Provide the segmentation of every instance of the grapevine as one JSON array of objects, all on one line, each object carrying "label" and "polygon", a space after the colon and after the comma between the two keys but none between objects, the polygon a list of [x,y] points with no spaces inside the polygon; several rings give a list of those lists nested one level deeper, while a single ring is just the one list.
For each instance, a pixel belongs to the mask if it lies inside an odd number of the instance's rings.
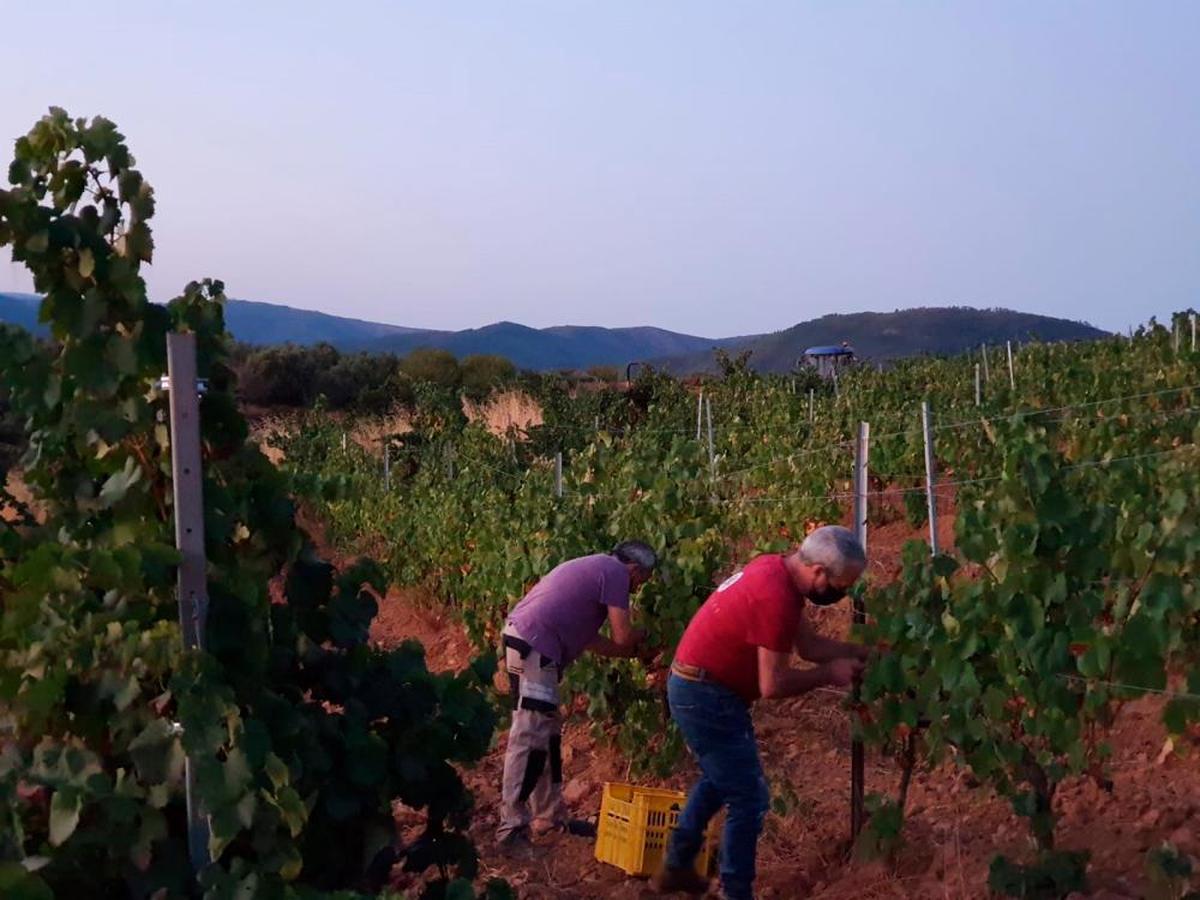
[{"label": "grapevine", "polygon": [[[383,576],[368,559],[339,570],[317,558],[295,522],[290,483],[250,441],[237,406],[218,281],[195,282],[166,307],[148,302],[140,268],[152,260],[155,199],[116,127],[106,119],[73,119],[55,108],[18,142],[7,189],[0,191],[0,240],[32,273],[52,339],[46,345],[7,330],[0,337],[0,384],[29,441],[20,473],[33,494],[35,517],[0,524],[0,707],[9,730],[0,742],[0,881],[7,897],[94,896],[319,897],[327,892],[368,887],[368,862],[394,839],[391,798],[427,813],[426,834],[401,856],[412,872],[433,868],[424,896],[474,896],[475,856],[463,833],[471,805],[453,764],[478,759],[488,747],[495,719],[481,687],[491,676],[485,661],[458,675],[429,674],[419,645],[383,650],[366,642]],[[169,331],[193,332],[207,389],[201,406],[209,610],[207,652],[182,650],[176,603],[169,432],[164,423],[165,337]],[[194,876],[188,862],[181,773],[186,755],[196,768],[199,802],[208,817],[212,863]]]}]

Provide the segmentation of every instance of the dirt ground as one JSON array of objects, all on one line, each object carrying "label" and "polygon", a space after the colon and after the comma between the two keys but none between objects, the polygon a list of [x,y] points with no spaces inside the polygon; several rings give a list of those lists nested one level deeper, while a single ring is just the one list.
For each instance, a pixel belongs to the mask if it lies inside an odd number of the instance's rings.
[{"label": "dirt ground", "polygon": [[[758,703],[754,715],[762,757],[774,793],[789,797],[787,815],[770,814],[759,847],[758,896],[766,898],[985,898],[988,863],[997,852],[1021,860],[1030,851],[1026,828],[1003,800],[972,784],[968,774],[949,765],[913,776],[904,846],[895,865],[847,863],[850,734],[841,696],[823,692],[789,700]],[[1144,896],[1146,851],[1168,839],[1185,852],[1200,855],[1200,746],[1172,747],[1160,722],[1162,698],[1149,697],[1124,707],[1112,733],[1111,795],[1085,779],[1065,784],[1058,796],[1060,846],[1092,851],[1089,898],[1134,898]],[[654,896],[646,884],[594,859],[590,840],[555,835],[539,839],[539,856],[532,862],[514,864],[498,856],[493,836],[506,735],[499,735],[494,749],[477,765],[462,772],[478,803],[471,834],[481,854],[483,875],[507,878],[523,899],[598,898],[629,900]],[[440,613],[434,598],[394,586],[383,599],[371,637],[385,647],[411,637],[422,641],[432,670],[460,670],[472,658],[472,648],[461,628]],[[632,781],[628,762],[610,746],[594,741],[587,721],[573,716],[564,729],[565,796],[575,816],[596,816],[605,781]],[[902,520],[875,529],[871,536],[874,577],[888,579],[899,570],[899,549],[915,532]],[[893,761],[867,755],[866,790],[893,793],[899,776]],[[849,610],[836,608],[821,611],[821,631],[843,631]],[[687,761],[672,778],[652,785],[686,790],[695,770]],[[947,543],[953,534],[952,502],[947,498],[940,530]]]}]

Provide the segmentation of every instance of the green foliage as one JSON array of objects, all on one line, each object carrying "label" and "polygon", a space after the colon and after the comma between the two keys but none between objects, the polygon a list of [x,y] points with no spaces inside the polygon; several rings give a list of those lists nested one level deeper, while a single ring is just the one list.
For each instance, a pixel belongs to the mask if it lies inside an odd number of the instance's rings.
[{"label": "green foliage", "polygon": [[[0,384],[0,493],[4,489],[8,472],[16,463],[24,449],[25,444],[24,429],[11,405],[7,388]],[[19,341],[23,339],[6,326],[0,324],[0,334],[7,334],[7,337],[0,336],[0,345],[6,345],[12,341]]]},{"label": "green foliage", "polygon": [[1014,864],[1003,856],[997,856],[990,865],[988,883],[989,889],[1002,896],[1020,898],[1028,900],[1061,900],[1071,894],[1086,890],[1086,870],[1089,854],[1085,852],[1043,852],[1034,863],[1027,865]]},{"label": "green foliage", "polygon": [[463,374],[456,358],[449,351],[438,349],[427,348],[414,350],[400,362],[401,370],[413,380],[419,382],[426,382],[443,389],[456,389],[461,385]]},{"label": "green foliage", "polygon": [[[862,696],[872,706],[866,737],[883,744],[920,727],[930,762],[938,760],[948,747],[958,748],[957,758],[1009,799],[1017,813],[1027,818],[1042,850],[1054,848],[1053,798],[1058,784],[1070,774],[1100,774],[1108,752],[1102,736],[1120,703],[1137,693],[1113,686],[1120,683],[1152,690],[1164,688],[1171,664],[1193,665],[1196,646],[1188,640],[1200,601],[1185,579],[1200,551],[1194,480],[1183,473],[1195,464],[1189,454],[1163,454],[1132,461],[1112,471],[1072,466],[1059,449],[1065,438],[1054,426],[1017,419],[987,426],[987,433],[1003,454],[1001,478],[960,498],[956,543],[966,565],[978,568],[979,577],[967,577],[952,557],[930,560],[923,544],[906,547],[902,579],[872,596],[869,605],[876,620],[867,637],[891,648],[867,673]],[[1196,711],[1179,707],[1179,727]]]},{"label": "green foliage", "polygon": [[[469,896],[477,862],[463,832],[471,802],[452,765],[477,759],[486,751],[495,721],[484,691],[486,665],[455,675],[429,674],[419,645],[383,650],[366,642],[382,583],[380,569],[365,560],[341,572],[313,556],[294,520],[287,479],[251,444],[236,405],[219,281],[192,283],[166,307],[148,303],[139,267],[152,256],[153,194],[112,122],[75,120],[55,109],[17,143],[8,190],[0,191],[0,239],[33,273],[54,342],[43,347],[10,332],[0,333],[0,382],[29,439],[22,472],[43,519],[0,525],[0,700],[13,734],[0,751],[0,882],[7,896],[185,896],[193,892],[187,856],[182,772],[185,753],[194,767],[198,800],[208,816],[213,863],[199,875],[205,897],[315,897],[359,885],[374,854],[393,839],[392,798],[428,813],[422,845],[404,855],[411,870],[435,869],[426,897]],[[200,375],[209,381],[201,406],[209,608],[206,651],[183,651],[176,602],[170,454],[165,395],[157,389],[170,330],[195,334]],[[282,595],[272,599],[271,581],[283,573]]]},{"label": "green foliage", "polygon": [[1148,884],[1145,896],[1148,900],[1186,900],[1200,896],[1197,892],[1191,891],[1194,869],[1193,861],[1172,844],[1168,842],[1150,850],[1147,854],[1145,866]]},{"label": "green foliage", "polygon": [[865,805],[867,820],[855,843],[853,852],[856,859],[863,861],[868,861],[893,858],[903,844],[902,832],[904,817],[904,812],[898,803],[878,795],[867,795]]},{"label": "green foliage", "polygon": [[516,376],[515,366],[506,358],[496,355],[473,355],[465,358],[461,364],[461,382],[464,395],[473,400],[479,401],[485,399],[495,390],[513,381]]},{"label": "green foliage", "polygon": [[417,350],[403,358],[390,353],[344,353],[329,345],[298,346],[289,344],[258,348],[241,345],[232,349],[233,366],[237,374],[240,400],[253,406],[310,408],[322,397],[327,408],[363,414],[384,414],[399,408],[419,411],[423,392],[433,391],[441,403],[457,404],[459,393],[478,403],[516,379],[515,366],[501,355],[479,355],[468,357],[460,365],[450,353],[440,350]]},{"label": "green foliage", "polygon": [[400,360],[392,354],[342,353],[326,343],[310,347],[285,345],[262,348],[235,346],[232,353],[233,366],[238,376],[239,397],[245,403],[260,406],[310,407],[321,397],[331,409],[379,414],[387,412],[398,406],[409,406],[414,400],[413,381],[400,371]]}]

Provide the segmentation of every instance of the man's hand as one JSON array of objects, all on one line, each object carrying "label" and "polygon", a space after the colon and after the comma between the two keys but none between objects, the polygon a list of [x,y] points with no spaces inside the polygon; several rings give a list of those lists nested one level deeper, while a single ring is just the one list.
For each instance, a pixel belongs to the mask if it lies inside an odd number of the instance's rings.
[{"label": "man's hand", "polygon": [[830,685],[841,687],[848,687],[860,676],[864,668],[864,663],[861,659],[841,658],[829,661],[822,666],[827,676]]},{"label": "man's hand", "polygon": [[818,663],[826,663],[842,657],[867,661],[871,654],[871,648],[862,644],[837,640],[819,635],[814,630],[811,624],[806,619],[802,619],[795,643],[796,652],[807,661]]},{"label": "man's hand", "polygon": [[609,621],[612,634],[612,639],[599,635],[588,645],[590,650],[604,656],[623,658],[631,658],[639,655],[638,650],[645,640],[646,633],[644,629],[633,627],[628,610],[609,607]]},{"label": "man's hand", "polygon": [[647,635],[643,630],[636,652],[636,657],[648,666],[656,660],[660,654],[660,648],[652,644],[647,641]]}]

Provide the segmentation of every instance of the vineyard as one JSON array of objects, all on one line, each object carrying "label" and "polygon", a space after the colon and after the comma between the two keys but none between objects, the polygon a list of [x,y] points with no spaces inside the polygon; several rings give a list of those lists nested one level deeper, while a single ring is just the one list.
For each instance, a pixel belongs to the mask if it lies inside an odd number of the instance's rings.
[{"label": "vineyard", "polygon": [[[422,900],[494,900],[513,895],[474,850],[479,814],[468,785],[491,758],[499,719],[493,651],[508,608],[555,563],[636,537],[652,542],[664,565],[635,601],[657,660],[580,661],[569,672],[595,747],[618,754],[631,778],[676,779],[688,764],[662,704],[663,670],[690,617],[718,580],[759,552],[786,550],[818,523],[849,522],[857,498],[868,535],[900,531],[914,541],[875,557],[857,597],[867,621],[851,626],[850,603],[817,614],[819,628],[865,640],[876,652],[858,691],[833,699],[838,721],[896,771],[885,792],[867,784],[869,819],[852,852],[856,861],[895,860],[905,846],[913,785],[932,772],[954,771],[1009,803],[1028,831],[1019,853],[995,854],[987,881],[996,894],[1061,898],[1084,889],[1093,859],[1060,841],[1063,792],[1085,782],[1112,793],[1112,733],[1128,705],[1159,697],[1169,753],[1184,758],[1200,749],[1200,362],[1193,312],[1097,343],[981,347],[967,355],[852,367],[836,378],[754,375],[744,358],[721,357],[721,376],[689,384],[645,368],[627,387],[581,392],[560,376],[529,376],[521,383],[541,423],[499,432],[465,413],[460,390],[406,379],[403,429],[371,414],[381,400],[329,410],[321,400],[262,439],[284,462],[273,464],[241,413],[219,281],[193,281],[168,305],[150,304],[140,270],[153,259],[154,194],[111,121],[73,119],[56,109],[19,142],[0,201],[0,243],[33,273],[51,340],[0,328],[0,413],[22,490],[0,486],[0,887],[3,897],[353,898],[386,892],[396,870]],[[197,350],[207,610],[205,640],[193,647],[180,618],[171,407],[164,384],[168,337],[184,334]],[[417,643],[374,639],[392,585],[420,589],[445,630],[464,630],[478,658],[437,674]],[[1148,879],[1163,898],[1191,890],[1190,848],[1160,843],[1147,854]],[[318,523],[338,562],[327,561],[296,518],[299,503]],[[779,815],[802,815],[788,786],[773,798]]]},{"label": "vineyard", "polygon": [[[741,361],[724,359],[724,376],[695,388],[647,371],[624,392],[571,395],[561,384],[542,385],[543,424],[497,436],[443,405],[424,408],[415,427],[362,445],[345,437],[357,423],[316,410],[275,437],[293,470],[326,492],[316,503],[336,545],[371,548],[393,583],[421,586],[444,602],[482,649],[493,644],[508,606],[554,563],[638,534],[652,540],[665,558],[663,575],[639,597],[643,620],[666,658],[715,580],[757,552],[783,550],[815,523],[850,520],[856,433],[870,423],[867,533],[903,521],[916,530],[926,526],[929,506],[955,514],[936,556],[926,541],[910,543],[892,570],[873,568],[862,598],[869,616],[860,636],[880,648],[851,711],[854,731],[903,770],[897,795],[868,797],[871,821],[859,844],[864,853],[889,855],[902,843],[905,798],[913,773],[950,761],[1008,800],[1028,825],[1032,848],[1023,860],[995,859],[992,889],[1017,896],[1064,896],[1085,884],[1086,855],[1056,850],[1055,792],[1079,775],[1108,786],[1106,732],[1125,703],[1152,693],[1168,698],[1162,714],[1169,733],[1195,738],[1200,711],[1200,599],[1195,582],[1200,546],[1199,355],[1194,349],[1189,312],[1129,335],[1079,346],[1028,344],[1013,349],[1012,368],[1002,345],[954,359],[913,359],[880,371],[863,365],[833,382],[754,376]],[[644,771],[661,777],[678,765],[680,746],[664,722],[655,665],[592,660],[573,667],[573,687],[587,697],[588,718]],[[928,433],[937,474],[928,485],[921,401],[933,410]]]}]

